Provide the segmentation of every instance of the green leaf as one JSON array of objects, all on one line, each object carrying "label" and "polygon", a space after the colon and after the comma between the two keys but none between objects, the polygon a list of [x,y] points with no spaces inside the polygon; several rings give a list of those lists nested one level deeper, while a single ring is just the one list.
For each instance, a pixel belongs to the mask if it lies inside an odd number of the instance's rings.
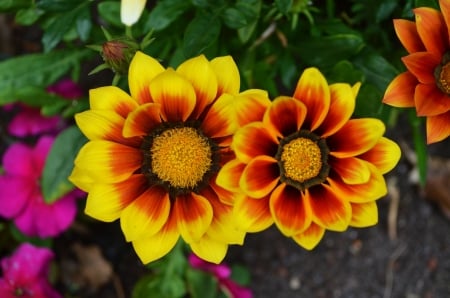
[{"label": "green leaf", "polygon": [[250,282],[251,276],[249,271],[248,268],[245,267],[240,265],[233,265],[231,269],[232,269],[231,279],[235,281],[237,283],[241,285],[246,285],[250,284]]},{"label": "green leaf", "polygon": [[208,47],[217,40],[221,29],[221,24],[216,14],[208,13],[204,11],[200,11],[195,17],[189,24],[186,29],[183,42],[183,51],[186,57],[189,58],[200,54]]},{"label": "green leaf", "polygon": [[426,182],[427,170],[427,146],[423,132],[423,118],[417,117],[415,109],[410,109],[409,114],[409,121],[412,127],[413,139],[415,150],[417,157],[417,164],[419,171],[419,181],[421,186],[425,186]]},{"label": "green leaf", "polygon": [[247,21],[248,25],[244,27],[238,29],[238,36],[240,40],[242,43],[246,43],[250,38],[254,32],[256,28],[256,26],[258,22],[258,17],[259,17],[262,5],[262,1],[258,0],[251,0],[253,1],[248,1],[250,5],[249,7],[252,11],[253,19],[249,17]]},{"label": "green leaf", "polygon": [[230,28],[237,29],[241,28],[247,25],[248,24],[246,19],[244,13],[236,8],[232,7],[228,8],[227,8],[221,16],[222,16],[225,25],[226,25]]},{"label": "green leaf", "polygon": [[31,6],[33,2],[33,0],[1,0],[0,3],[0,11],[6,12],[10,11],[14,11],[18,9],[25,8],[27,8]]},{"label": "green leaf", "polygon": [[112,25],[116,27],[121,27],[125,26],[121,23],[120,14],[120,2],[116,1],[105,1],[100,3],[99,2],[98,9],[99,15],[107,22]]},{"label": "green leaf", "polygon": [[163,281],[163,277],[159,275],[147,275],[140,279],[136,284],[133,289],[132,298],[146,298],[150,297],[167,298],[177,298],[182,297],[186,294],[186,289],[184,281],[177,275],[173,276],[169,283]]},{"label": "green leaf", "polygon": [[80,12],[78,17],[76,20],[76,27],[78,35],[83,42],[85,42],[88,40],[92,27],[91,17],[89,8],[88,7],[84,7]]},{"label": "green leaf", "polygon": [[48,93],[44,88],[33,86],[28,86],[17,90],[15,97],[21,102],[25,103],[26,105],[35,107],[39,107],[47,105],[52,105],[60,103],[65,103],[69,102],[69,101],[53,93]]},{"label": "green leaf", "polygon": [[47,157],[42,176],[41,186],[44,199],[45,202],[50,203],[54,202],[70,191],[75,187],[67,180],[72,171],[75,158],[80,148],[85,144],[87,140],[81,132],[76,126],[71,126],[59,134],[55,140]]},{"label": "green leaf", "polygon": [[291,8],[293,3],[293,0],[275,0],[275,4],[279,11],[284,14],[287,14]]},{"label": "green leaf", "polygon": [[217,281],[212,275],[202,271],[189,268],[186,273],[186,278],[188,290],[191,298],[213,298],[217,297],[218,288]]},{"label": "green leaf", "polygon": [[[46,11],[53,12],[66,12],[70,11],[80,4],[80,1],[66,0],[38,0],[35,6]],[[88,3],[88,1],[84,0],[85,3]]]},{"label": "green leaf", "polygon": [[43,11],[35,8],[36,7],[32,7],[30,8],[22,9],[18,11],[15,17],[15,21],[16,23],[24,26],[28,26],[34,24],[44,13]]},{"label": "green leaf", "polygon": [[192,5],[190,2],[185,0],[166,0],[164,1],[158,1],[156,5],[152,10],[147,21],[144,26],[145,31],[153,30],[158,31],[163,30],[171,24]]},{"label": "green leaf", "polygon": [[22,89],[34,87],[39,87],[44,88],[54,83],[65,74],[76,67],[84,59],[93,53],[88,49],[76,50],[59,50],[48,53],[43,53],[26,55],[13,58],[0,62],[0,104],[17,101]]}]

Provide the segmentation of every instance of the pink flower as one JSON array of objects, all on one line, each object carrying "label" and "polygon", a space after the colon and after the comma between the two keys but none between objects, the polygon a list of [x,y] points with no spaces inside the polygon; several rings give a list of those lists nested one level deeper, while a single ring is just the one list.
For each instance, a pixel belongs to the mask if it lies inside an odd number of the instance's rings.
[{"label": "pink flower", "polygon": [[212,274],[217,280],[221,289],[231,298],[252,298],[253,296],[251,290],[247,288],[241,286],[236,283],[230,278],[231,274],[231,269],[227,265],[223,264],[215,264],[207,262],[201,259],[194,254],[190,254],[188,258],[189,263],[193,268],[201,270]]},{"label": "pink flower", "polygon": [[51,237],[58,235],[69,227],[75,218],[76,212],[76,202],[77,192],[73,191],[67,194],[52,204],[48,204],[44,202],[40,186],[40,180],[46,159],[54,139],[53,137],[43,136],[38,141],[34,148],[28,146],[20,142],[12,145],[7,149],[3,157],[4,174],[0,176],[0,215],[8,219],[12,219],[20,231],[28,236]]},{"label": "pink flower", "polygon": [[[19,105],[20,111],[13,117],[8,126],[8,133],[14,136],[21,137],[31,136],[46,133],[55,133],[61,130],[64,125],[61,117],[59,116],[46,117],[42,115],[39,108],[29,107],[25,105]],[[53,93],[68,99],[74,99],[83,96],[83,92],[79,86],[76,83],[69,79],[64,79],[46,89],[48,93]]]},{"label": "pink flower", "polygon": [[0,277],[0,297],[7,298],[27,297],[32,298],[59,298],[62,296],[53,289],[48,281],[49,264],[54,256],[51,250],[44,248],[39,248],[27,243],[22,243],[10,257],[6,257],[1,260],[1,266],[3,273],[3,277]]}]

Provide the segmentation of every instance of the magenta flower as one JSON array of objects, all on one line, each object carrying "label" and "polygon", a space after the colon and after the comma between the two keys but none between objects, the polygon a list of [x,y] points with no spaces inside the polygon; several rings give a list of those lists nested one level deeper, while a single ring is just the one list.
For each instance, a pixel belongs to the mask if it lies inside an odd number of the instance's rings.
[{"label": "magenta flower", "polygon": [[[58,133],[64,126],[63,119],[59,116],[46,117],[42,115],[39,108],[29,107],[25,105],[19,105],[20,111],[13,117],[8,126],[8,133],[17,137],[23,137],[37,135],[44,133]],[[67,99],[74,99],[83,96],[83,91],[76,83],[69,79],[64,79],[47,88],[47,92],[56,94]]]},{"label": "magenta flower", "polygon": [[56,236],[68,228],[74,220],[76,213],[76,198],[79,191],[72,191],[50,205],[44,202],[40,186],[40,180],[46,158],[55,138],[47,136],[42,136],[38,141],[34,148],[28,146],[20,142],[12,145],[7,149],[3,157],[3,163],[4,173],[0,177],[0,216],[13,220],[18,229],[27,236],[50,237]]},{"label": "magenta flower", "polygon": [[59,293],[54,290],[48,281],[49,264],[54,256],[52,251],[46,248],[42,248],[36,247],[28,243],[22,243],[10,257],[6,257],[1,260],[1,267],[3,275],[0,279],[0,297],[7,298],[15,298],[19,297],[30,298],[58,298],[62,297]]},{"label": "magenta flower", "polygon": [[252,298],[253,295],[250,289],[241,286],[236,283],[230,278],[231,274],[231,269],[227,265],[223,264],[215,264],[207,262],[201,259],[194,254],[190,254],[188,258],[189,263],[193,268],[201,270],[207,272],[211,274],[217,279],[219,286],[223,292],[227,294],[227,297],[234,298]]}]

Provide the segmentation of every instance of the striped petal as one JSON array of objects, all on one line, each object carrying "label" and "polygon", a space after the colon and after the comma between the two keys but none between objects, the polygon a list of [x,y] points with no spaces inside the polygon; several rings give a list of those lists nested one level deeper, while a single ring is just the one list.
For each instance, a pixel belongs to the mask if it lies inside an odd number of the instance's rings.
[{"label": "striped petal", "polygon": [[263,90],[255,89],[250,89],[242,92],[235,96],[233,104],[233,109],[236,116],[236,123],[238,127],[240,127],[251,122],[257,121],[261,121],[265,112],[267,108],[271,103],[267,91]]},{"label": "striped petal", "polygon": [[195,254],[202,259],[206,261],[211,263],[218,264],[225,258],[227,252],[228,246],[226,243],[218,241],[211,239],[207,234],[200,239],[196,241],[189,243],[190,247]]},{"label": "striped petal", "polygon": [[412,21],[400,19],[394,19],[393,22],[396,33],[400,41],[405,48],[409,52],[407,53],[421,52],[425,50],[425,48],[423,44],[417,31],[416,23]]},{"label": "striped petal", "polygon": [[325,118],[328,112],[330,104],[330,92],[329,87],[325,78],[317,68],[308,68],[303,73],[298,81],[296,89],[294,93],[294,97],[302,102],[306,105],[307,109],[306,122],[310,130],[315,130],[322,122]]},{"label": "striped petal", "polygon": [[416,107],[417,115],[420,116],[433,116],[437,115],[442,114],[450,110],[450,96],[444,93],[437,88],[435,84],[431,85],[419,84],[416,88],[415,96],[414,98]]},{"label": "striped petal", "polygon": [[150,96],[149,89],[150,82],[158,75],[164,71],[164,67],[155,59],[139,51],[137,51],[130,64],[128,76],[128,83],[131,95],[139,104],[147,103],[152,101]]},{"label": "striped petal", "polygon": [[224,165],[220,170],[217,176],[216,181],[217,185],[227,190],[235,192],[239,192],[240,190],[239,185],[239,181],[246,164],[242,163],[238,159],[234,159]]},{"label": "striped petal", "polygon": [[138,105],[135,99],[131,97],[126,92],[115,86],[106,86],[93,89],[89,90],[89,98],[90,106],[91,110],[108,110],[113,111],[125,118],[129,113],[135,109]]},{"label": "striped petal", "polygon": [[363,203],[359,204],[351,204],[352,208],[352,218],[349,226],[361,228],[372,226],[378,223],[378,210],[376,202],[372,200],[372,202]]},{"label": "striped petal", "polygon": [[150,188],[149,188],[138,197],[122,211],[120,219],[121,228],[127,241],[134,241],[138,239],[155,235],[165,225],[168,220],[171,206],[169,195],[162,187],[155,186]]},{"label": "striped petal", "polygon": [[218,88],[218,84],[215,72],[209,62],[204,55],[200,55],[200,56],[186,60],[175,70],[191,83],[194,88],[197,99],[197,103],[194,110],[193,115],[196,119],[204,111],[205,107],[212,103],[216,96]]},{"label": "striped petal", "polygon": [[323,237],[325,233],[325,229],[317,224],[311,223],[311,225],[303,232],[292,237],[295,242],[304,248],[308,250],[312,250],[320,242]]},{"label": "striped petal", "polygon": [[232,57],[230,56],[224,56],[222,57],[217,57],[210,61],[211,66],[216,75],[218,83],[217,97],[224,93],[234,95],[238,93],[240,89],[240,78],[239,71]]},{"label": "striped petal", "polygon": [[130,113],[126,119],[123,128],[123,134],[126,138],[137,136],[143,136],[147,135],[156,127],[161,124],[161,105],[153,103],[148,103],[142,105],[137,109]]},{"label": "striped petal", "polygon": [[149,88],[151,97],[154,102],[161,104],[161,115],[166,122],[186,121],[193,111],[196,105],[196,96],[195,91],[191,83],[172,69],[169,69],[164,72],[156,76],[150,83]]},{"label": "striped petal", "polygon": [[407,68],[417,79],[420,83],[427,84],[435,84],[434,69],[439,65],[440,61],[440,56],[437,56],[428,52],[416,52],[402,58],[403,62]]},{"label": "striped petal", "polygon": [[369,162],[375,166],[382,174],[384,174],[392,170],[398,162],[401,156],[401,151],[399,146],[394,142],[384,137],[382,137],[374,147],[360,156],[358,157]]},{"label": "striped petal", "polygon": [[201,124],[201,128],[204,133],[208,136],[212,138],[219,138],[226,137],[231,135],[235,132],[238,127],[236,121],[236,116],[233,107],[235,96],[227,94],[223,94],[211,106]]},{"label": "striped petal", "polygon": [[356,96],[351,86],[347,84],[340,83],[330,85],[330,106],[329,111],[326,117],[320,127],[320,135],[324,138],[335,133],[343,127],[345,123],[349,120],[355,108],[355,104]]},{"label": "striped petal", "polygon": [[279,166],[278,165],[277,160],[272,157],[268,156],[258,156],[250,161],[245,168],[240,179],[239,183],[240,187],[245,194],[253,198],[261,198],[267,196],[276,186],[280,178]]},{"label": "striped petal", "polygon": [[360,119],[352,119],[347,122],[342,129],[327,139],[327,143],[330,149],[330,154],[336,157],[341,158],[356,156],[369,150],[376,144],[385,132],[385,127],[382,121],[374,118],[362,118]]},{"label": "striped petal", "polygon": [[346,158],[330,158],[329,163],[331,167],[345,183],[350,184],[360,184],[368,182],[371,175],[367,162],[359,158],[351,157]]},{"label": "striped petal", "polygon": [[89,110],[75,115],[75,120],[77,125],[86,137],[90,140],[105,140],[135,147],[139,147],[142,140],[135,138],[125,138],[122,134],[122,130],[124,125],[125,119],[113,111],[105,110]]},{"label": "striped petal", "polygon": [[213,218],[213,210],[211,205],[205,197],[193,193],[187,195],[177,196],[174,202],[174,213],[177,218],[178,228],[184,240],[188,243],[199,241],[208,229]]},{"label": "striped petal", "polygon": [[176,218],[173,214],[173,209],[169,215],[169,216],[167,221],[161,229],[155,234],[149,237],[148,236],[134,240],[132,243],[133,247],[135,250],[142,263],[146,264],[159,259],[163,257],[171,251],[176,244],[178,240],[180,235],[178,230]]},{"label": "striped petal", "polygon": [[396,107],[414,107],[415,104],[414,99],[415,88],[418,83],[417,79],[414,75],[407,71],[401,74],[394,78],[388,86],[384,94],[383,103]]},{"label": "striped petal", "polygon": [[308,189],[305,193],[305,200],[307,200],[312,212],[312,220],[319,225],[329,230],[336,231],[344,231],[347,229],[351,219],[352,212],[350,203],[342,197],[335,194],[332,187],[331,189],[328,185],[323,184],[322,187],[312,188]]},{"label": "striped petal", "polygon": [[88,215],[99,220],[107,222],[111,222],[119,218],[123,210],[146,190],[147,186],[147,179],[142,175],[134,175],[122,182],[114,184],[94,184],[90,189],[86,203],[85,212]]},{"label": "striped petal", "polygon": [[291,236],[296,235],[304,231],[311,223],[311,213],[310,206],[306,202],[300,191],[283,183],[274,190],[271,195],[269,207],[275,223],[280,231],[286,236],[290,237]]},{"label": "striped petal", "polygon": [[121,0],[120,12],[121,22],[127,26],[131,26],[136,23],[139,19],[145,7],[146,1],[147,0]]},{"label": "striped petal", "polygon": [[441,56],[444,54],[448,47],[448,42],[449,38],[446,25],[442,15],[440,12],[434,9],[426,7],[421,7],[413,10],[416,18],[416,24],[418,33],[426,49],[430,52],[436,55]]},{"label": "striped petal", "polygon": [[302,126],[306,116],[307,111],[305,105],[301,102],[290,97],[280,96],[275,99],[267,110],[265,114],[264,113],[263,123],[268,127],[270,131],[274,131],[275,136],[282,138],[291,134],[299,130]]},{"label": "striped petal", "polygon": [[95,140],[89,142],[82,147],[79,152],[77,157],[74,162],[76,166],[84,171],[97,182],[106,183],[115,183],[123,181],[131,176],[135,170],[141,167],[142,163],[142,155],[139,149],[108,141],[102,140]]},{"label": "striped petal", "polygon": [[236,192],[230,191],[216,184],[217,175],[211,178],[209,182],[209,185],[214,191],[217,195],[220,201],[224,204],[232,206],[238,196],[243,195],[238,191]]},{"label": "striped petal", "polygon": [[352,203],[364,203],[376,200],[387,194],[387,187],[384,178],[380,172],[374,166],[369,164],[369,168],[371,171],[371,176],[368,182],[363,184],[357,184],[353,185],[345,184],[344,182],[328,178],[328,182],[333,192],[339,197],[348,201]]},{"label": "striped petal", "polygon": [[427,143],[429,144],[441,141],[445,139],[450,136],[450,111],[443,114],[435,116],[427,117],[426,127],[427,135]]},{"label": "striped petal", "polygon": [[239,228],[245,231],[253,233],[262,231],[268,228],[272,225],[274,221],[272,216],[270,210],[269,204],[270,196],[264,198],[256,199],[250,198],[246,196],[242,196],[236,200],[233,210],[233,217],[236,224]]},{"label": "striped petal", "polygon": [[269,133],[265,127],[262,122],[254,122],[245,126],[237,131],[234,136],[231,146],[235,153],[237,158],[242,162],[247,163],[252,159],[260,155],[275,156],[278,146],[278,142],[274,136]]}]

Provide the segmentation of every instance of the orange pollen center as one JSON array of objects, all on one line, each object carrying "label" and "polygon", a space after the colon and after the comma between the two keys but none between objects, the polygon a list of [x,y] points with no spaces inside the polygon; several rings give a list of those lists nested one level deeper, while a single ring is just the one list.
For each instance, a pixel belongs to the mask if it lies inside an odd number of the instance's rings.
[{"label": "orange pollen center", "polygon": [[180,128],[174,128],[166,130],[154,138],[152,146],[150,149],[151,155],[151,167],[153,172],[163,181],[168,182],[171,186],[181,188],[191,188],[196,186],[200,182],[211,167],[212,163],[212,150],[206,138],[198,133],[196,129],[189,127],[182,127]]},{"label": "orange pollen center", "polygon": [[450,94],[450,63],[447,63],[441,67],[441,70],[439,76],[439,83],[441,88],[445,93]]},{"label": "orange pollen center", "polygon": [[283,163],[283,167],[285,171],[285,176],[295,181],[302,182],[317,177],[322,169],[322,160],[321,151],[317,143],[308,138],[299,137],[284,145],[281,155],[281,160]]}]

